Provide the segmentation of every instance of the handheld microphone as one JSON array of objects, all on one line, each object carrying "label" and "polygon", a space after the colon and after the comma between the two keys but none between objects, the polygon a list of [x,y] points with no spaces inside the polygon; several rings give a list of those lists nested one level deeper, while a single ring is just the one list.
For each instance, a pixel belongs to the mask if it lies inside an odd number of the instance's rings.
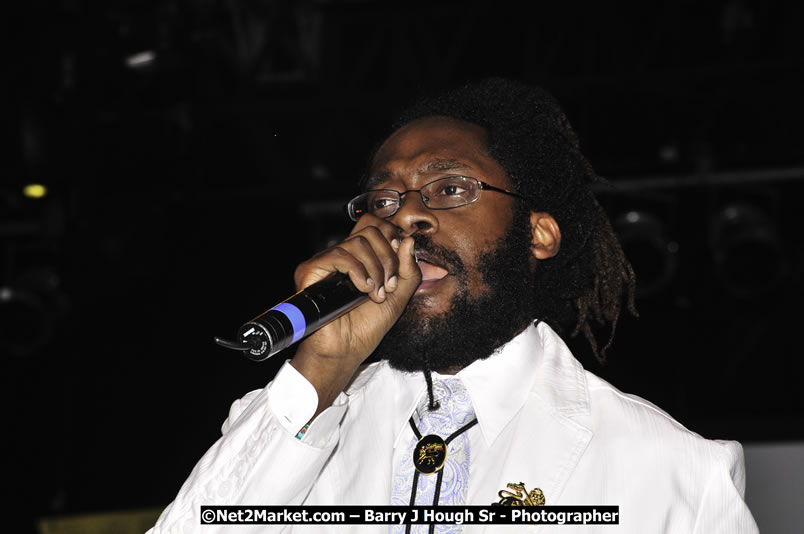
[{"label": "handheld microphone", "polygon": [[230,341],[215,336],[214,341],[223,347],[243,351],[248,358],[254,361],[263,361],[314,332],[333,320],[348,312],[365,300],[368,296],[357,289],[346,274],[335,273],[303,290],[241,326],[238,332],[238,341]]}]

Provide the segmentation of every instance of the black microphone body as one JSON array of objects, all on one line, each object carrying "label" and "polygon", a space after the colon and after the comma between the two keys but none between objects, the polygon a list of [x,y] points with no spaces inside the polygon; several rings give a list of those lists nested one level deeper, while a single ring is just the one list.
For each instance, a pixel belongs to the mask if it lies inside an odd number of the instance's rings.
[{"label": "black microphone body", "polygon": [[216,338],[216,342],[227,347],[243,350],[246,356],[255,361],[261,361],[266,359],[316,331],[323,326],[354,308],[366,299],[367,295],[357,289],[346,274],[335,273],[296,294],[243,325],[238,331],[241,348]]}]

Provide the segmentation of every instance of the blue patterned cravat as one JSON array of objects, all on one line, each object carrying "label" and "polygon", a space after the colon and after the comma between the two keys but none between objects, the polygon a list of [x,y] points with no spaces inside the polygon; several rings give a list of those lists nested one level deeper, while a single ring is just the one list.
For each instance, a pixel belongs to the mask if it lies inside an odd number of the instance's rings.
[{"label": "blue patterned cravat", "polygon": [[[459,378],[449,378],[441,380],[435,379],[433,383],[433,395],[440,407],[432,412],[428,410],[428,399],[426,395],[416,410],[419,417],[417,427],[422,436],[435,433],[445,439],[471,422],[475,417],[473,407],[466,389]],[[469,438],[465,432],[452,439],[447,448],[447,457],[444,465],[438,501],[438,505],[456,505],[465,504],[469,479],[470,457]],[[415,470],[413,463],[413,450],[418,440],[414,435],[409,443],[395,472],[391,504],[408,506],[411,502],[412,483]],[[418,474],[415,505],[433,505],[438,474]],[[461,533],[461,525],[440,524],[436,526],[435,533]],[[415,525],[410,532],[428,532],[427,525]],[[392,533],[405,533],[404,525],[396,525],[391,528]]]}]

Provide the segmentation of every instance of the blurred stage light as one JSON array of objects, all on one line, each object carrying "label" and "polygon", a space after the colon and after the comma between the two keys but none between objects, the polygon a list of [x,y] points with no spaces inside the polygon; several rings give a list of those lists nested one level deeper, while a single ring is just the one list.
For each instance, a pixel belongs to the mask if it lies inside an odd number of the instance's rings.
[{"label": "blurred stage light", "polygon": [[617,217],[614,222],[614,228],[618,235],[626,255],[635,270],[637,281],[636,293],[638,297],[649,297],[661,291],[671,283],[676,272],[677,262],[678,244],[667,237],[664,223],[656,216],[648,212],[632,210]]},{"label": "blurred stage light", "polygon": [[144,51],[128,56],[125,60],[126,66],[132,69],[143,69],[153,65],[156,60],[156,52],[148,50],[150,51]]},{"label": "blurred stage light", "polygon": [[29,198],[44,198],[45,195],[47,195],[47,187],[41,184],[29,184],[22,188],[22,194]]},{"label": "blurred stage light", "polygon": [[44,185],[40,184],[29,184],[23,187],[23,194],[25,197],[37,199],[42,198],[46,196],[48,191]]},{"label": "blurred stage light", "polygon": [[710,229],[710,238],[712,258],[717,280],[727,290],[738,297],[749,298],[760,296],[774,289],[782,279],[784,272],[784,260],[781,240],[771,219],[767,213],[756,206],[744,203],[734,203],[726,206],[713,217]]}]

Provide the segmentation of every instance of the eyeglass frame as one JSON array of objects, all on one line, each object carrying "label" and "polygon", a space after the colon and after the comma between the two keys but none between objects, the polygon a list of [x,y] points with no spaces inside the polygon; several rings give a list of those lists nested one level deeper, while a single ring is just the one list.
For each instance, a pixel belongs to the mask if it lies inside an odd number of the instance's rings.
[{"label": "eyeglass frame", "polygon": [[[481,196],[479,192],[484,190],[499,192],[505,194],[524,200],[529,200],[528,198],[513,191],[497,187],[487,183],[474,177],[463,175],[452,175],[439,178],[425,184],[420,189],[408,190],[400,192],[392,189],[373,189],[365,191],[354,197],[344,206],[346,213],[353,222],[357,222],[362,215],[355,217],[354,214],[353,204],[359,198],[369,193],[380,192],[389,192],[397,194],[399,198],[396,204],[396,209],[390,214],[382,218],[386,218],[394,216],[402,206],[403,195],[413,192],[418,192],[422,197],[422,202],[424,206],[431,210],[447,210],[466,206],[472,204],[478,200]],[[478,185],[478,193],[477,197],[468,202],[454,206],[435,208],[429,206],[425,196],[421,194],[421,190],[439,181],[460,177],[475,181]]]}]

